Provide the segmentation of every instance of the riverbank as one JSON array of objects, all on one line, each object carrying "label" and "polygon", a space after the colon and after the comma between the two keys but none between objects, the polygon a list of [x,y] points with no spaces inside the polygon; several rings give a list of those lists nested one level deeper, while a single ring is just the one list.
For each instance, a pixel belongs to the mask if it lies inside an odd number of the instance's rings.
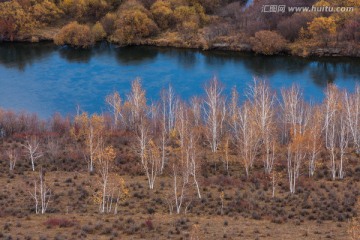
[{"label": "riverbank", "polygon": [[[196,36],[189,39],[185,39],[177,32],[166,32],[154,37],[136,40],[129,44],[126,45],[146,46],[167,47],[184,48],[189,49],[214,50],[240,52],[255,53],[254,51],[249,37],[242,34],[235,34],[227,36],[221,36],[209,41],[206,38],[203,34],[197,34]],[[340,42],[336,43],[330,43],[324,46],[308,43],[287,43],[286,47],[279,53],[269,54],[267,55],[290,55],[304,57],[360,57],[360,44],[353,42]],[[40,29],[35,29],[31,35],[25,35],[16,37],[12,42],[33,42],[54,41],[54,39],[61,29],[60,27],[47,27]],[[125,45],[106,39],[110,43],[117,44],[123,46]]]}]

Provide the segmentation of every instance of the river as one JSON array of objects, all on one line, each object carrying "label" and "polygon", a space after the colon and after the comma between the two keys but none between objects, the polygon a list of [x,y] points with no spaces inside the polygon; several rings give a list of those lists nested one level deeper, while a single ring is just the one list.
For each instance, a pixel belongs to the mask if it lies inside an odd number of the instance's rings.
[{"label": "river", "polygon": [[360,59],[352,58],[303,58],[288,56],[259,56],[251,54],[215,51],[205,51],[186,49],[163,48],[142,46],[119,48],[107,43],[100,44],[89,50],[82,50],[56,46],[51,43],[0,43],[0,108],[37,113],[41,117],[46,118],[57,112],[64,115],[75,113],[77,104],[83,111],[94,112],[106,111],[104,100],[105,96],[115,90],[119,91],[123,98],[129,92],[131,81],[137,77],[141,78],[149,100],[157,100],[161,90],[171,84],[174,88],[177,94],[185,100],[194,95],[204,95],[203,86],[210,79],[215,76],[222,82],[225,88],[224,94],[228,94],[233,86],[237,87],[240,93],[244,93],[245,89],[254,77],[267,79],[274,90],[279,92],[281,88],[297,84],[304,90],[304,98],[317,102],[322,100],[324,96],[323,92],[328,83],[334,83],[351,91],[360,79]]}]

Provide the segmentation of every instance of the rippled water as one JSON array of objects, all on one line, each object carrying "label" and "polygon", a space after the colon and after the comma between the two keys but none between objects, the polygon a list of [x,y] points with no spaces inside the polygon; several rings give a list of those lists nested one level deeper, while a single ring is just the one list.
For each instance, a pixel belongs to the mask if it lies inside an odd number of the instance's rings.
[{"label": "rippled water", "polygon": [[90,50],[78,50],[65,47],[57,47],[50,43],[27,44],[21,43],[0,43],[0,107],[39,113],[40,117],[48,117],[57,112],[64,114],[74,114],[77,103],[84,111],[95,112],[100,112],[107,109],[104,103],[105,96],[114,90],[118,90],[123,96],[129,91],[131,81],[137,77],[141,77],[149,99],[157,100],[162,88],[171,83],[179,95],[184,99],[196,94],[203,95],[203,84],[216,75],[223,83],[227,94],[235,84],[241,93],[255,76],[268,79],[272,87],[277,90],[295,83],[303,88],[305,98],[309,100],[322,101],[324,87],[329,83],[335,83],[339,86],[351,90],[360,78],[360,59],[335,58],[307,59],[285,56],[268,57],[237,53],[149,47],[135,47],[117,48],[112,45],[105,43],[100,44]]}]

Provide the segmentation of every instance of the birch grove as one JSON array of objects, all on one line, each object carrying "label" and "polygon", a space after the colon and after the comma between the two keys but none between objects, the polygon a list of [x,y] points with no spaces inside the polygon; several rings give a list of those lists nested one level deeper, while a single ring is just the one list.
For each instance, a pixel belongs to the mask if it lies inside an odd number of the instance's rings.
[{"label": "birch grove", "polygon": [[[349,159],[353,160],[360,150],[360,86],[356,87],[353,92],[340,90],[337,86],[331,84],[325,89],[323,102],[305,102],[302,89],[295,85],[280,90],[278,95],[272,90],[266,81],[255,78],[251,85],[243,89],[232,88],[231,92],[227,92],[216,78],[206,83],[203,95],[184,100],[177,96],[172,86],[162,91],[159,100],[146,98],[146,93],[139,78],[132,83],[130,93],[122,100],[119,93],[115,91],[105,98],[111,115],[81,112],[77,113],[73,121],[66,122],[64,126],[56,125],[62,129],[66,129],[77,153],[83,154],[90,172],[95,173],[99,180],[94,196],[100,213],[118,213],[121,203],[128,194],[124,181],[114,172],[118,167],[116,161],[116,152],[126,157],[129,152],[137,155],[138,162],[131,164],[140,166],[150,190],[155,190],[160,175],[168,178],[171,189],[166,198],[170,211],[178,214],[187,212],[194,201],[204,198],[205,187],[209,181],[209,173],[222,175],[231,178],[242,174],[251,180],[254,169],[263,169],[272,187],[271,197],[275,197],[276,188],[286,180],[290,194],[295,194],[304,177],[317,179],[328,167],[329,171],[328,177],[334,180],[344,179],[349,169]],[[56,162],[67,149],[62,146],[62,140],[51,135],[45,137],[29,132],[22,141],[22,152],[11,146],[4,148],[4,154],[9,164],[9,170],[13,172],[22,156],[30,160],[32,172],[37,168],[39,158]],[[36,213],[45,213],[50,200],[51,193],[41,169],[39,177],[34,183],[34,188],[31,192]],[[216,165],[219,158],[224,164],[224,172],[217,171]],[[227,93],[232,93],[229,101],[225,97]],[[42,144],[45,148],[46,154],[42,154]],[[211,170],[215,163],[215,172]]]},{"label": "birch grove", "polygon": [[[197,197],[201,198],[201,170],[205,164],[200,159],[209,159],[204,143],[210,146],[211,158],[214,162],[216,171],[216,160],[222,159],[226,171],[229,176],[231,171],[230,159],[234,159],[236,164],[240,164],[248,178],[251,174],[251,170],[255,165],[262,164],[266,173],[273,177],[273,189],[275,189],[274,171],[275,161],[278,157],[285,156],[290,193],[295,193],[298,180],[301,175],[312,177],[316,175],[317,170],[323,166],[322,152],[327,152],[327,164],[330,169],[332,179],[343,179],[346,175],[346,158],[352,147],[358,152],[360,141],[360,87],[356,87],[354,92],[341,92],[335,85],[330,85],[326,88],[324,101],[310,104],[305,102],[302,90],[296,85],[281,90],[279,100],[265,80],[256,79],[240,94],[236,88],[232,88],[230,102],[225,98],[224,89],[218,79],[214,78],[206,83],[203,97],[195,96],[188,101],[182,101],[176,94],[171,84],[161,92],[159,102],[153,101],[149,104],[139,78],[134,81],[124,104],[121,104],[121,97],[115,93],[108,96],[107,100],[116,126],[119,118],[123,119],[125,130],[135,133],[137,143],[134,147],[139,156],[141,165],[148,180],[149,188],[154,189],[156,180],[159,174],[166,174],[168,168],[172,174],[174,191],[174,202],[169,201],[177,213],[182,209],[184,200],[188,203],[187,193],[194,187]],[[88,137],[89,156],[97,147],[96,138],[92,141],[91,126]],[[286,154],[281,154],[286,148]],[[115,114],[119,117],[116,121]],[[275,175],[286,175],[277,173]]]}]

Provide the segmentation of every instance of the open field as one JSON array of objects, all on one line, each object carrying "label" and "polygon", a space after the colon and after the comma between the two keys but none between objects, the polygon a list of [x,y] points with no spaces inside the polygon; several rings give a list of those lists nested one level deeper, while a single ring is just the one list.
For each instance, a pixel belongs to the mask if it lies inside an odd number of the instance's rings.
[{"label": "open field", "polygon": [[[287,186],[279,187],[275,198],[271,198],[271,190],[266,182],[232,181],[230,177],[211,177],[204,181],[202,189],[203,196],[201,200],[194,198],[186,214],[169,214],[166,197],[171,188],[168,177],[161,177],[153,190],[149,190],[145,177],[124,176],[130,191],[130,197],[120,205],[118,214],[99,214],[97,205],[92,201],[92,194],[97,176],[86,173],[76,173],[61,171],[46,173],[46,178],[53,193],[49,206],[48,213],[41,215],[34,214],[34,202],[29,192],[33,189],[29,186],[37,173],[27,172],[19,174],[2,174],[0,181],[2,188],[0,204],[1,208],[0,233],[4,239],[39,239],[337,239],[349,239],[347,232],[349,224],[347,219],[355,214],[352,204],[359,188],[358,181],[349,180],[340,182],[321,180],[313,184],[303,181],[300,185],[299,193],[293,196],[288,195]],[[225,192],[223,214],[221,214],[221,205],[220,194],[221,190]]]}]

